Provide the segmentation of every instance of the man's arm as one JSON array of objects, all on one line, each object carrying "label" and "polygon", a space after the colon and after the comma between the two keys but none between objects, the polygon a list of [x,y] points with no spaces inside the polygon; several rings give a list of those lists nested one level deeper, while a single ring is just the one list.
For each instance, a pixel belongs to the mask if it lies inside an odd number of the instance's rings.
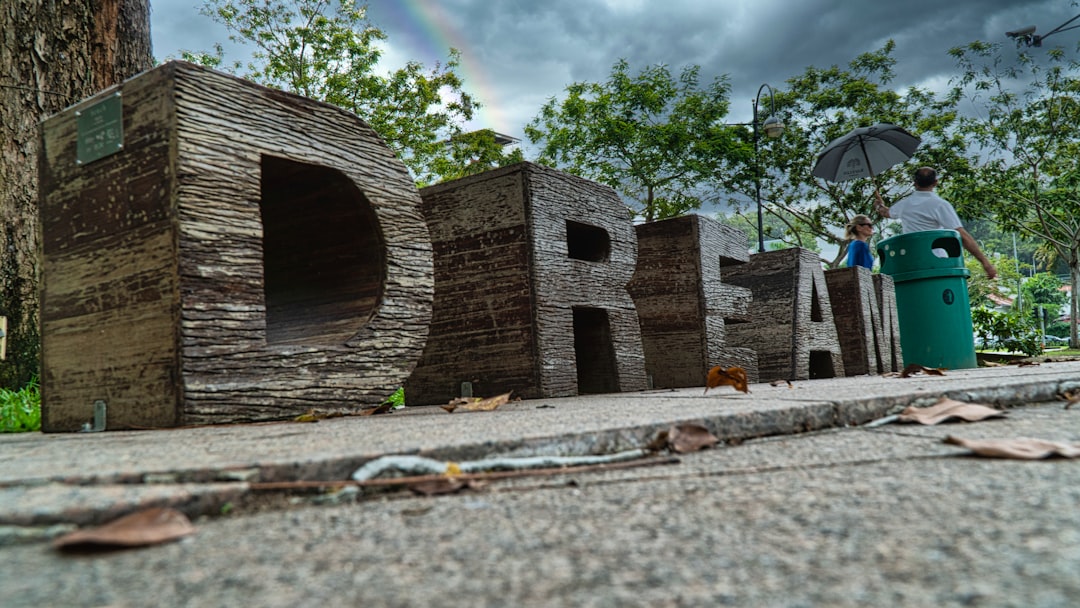
[{"label": "man's arm", "polygon": [[962,227],[955,228],[959,232],[962,241],[963,247],[979,261],[989,279],[994,279],[997,275],[996,269],[987,257],[981,250],[976,240]]},{"label": "man's arm", "polygon": [[890,211],[889,207],[885,206],[884,202],[881,196],[879,191],[875,190],[875,196],[874,207],[878,214],[885,218],[891,218]]}]

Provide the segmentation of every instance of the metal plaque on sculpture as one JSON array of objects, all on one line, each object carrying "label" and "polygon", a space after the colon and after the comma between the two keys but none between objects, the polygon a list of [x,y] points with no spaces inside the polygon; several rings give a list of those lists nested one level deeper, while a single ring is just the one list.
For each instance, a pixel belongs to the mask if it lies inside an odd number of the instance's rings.
[{"label": "metal plaque on sculpture", "polygon": [[119,151],[123,148],[122,101],[120,93],[116,93],[82,110],[76,112],[77,122],[77,164],[84,165]]}]

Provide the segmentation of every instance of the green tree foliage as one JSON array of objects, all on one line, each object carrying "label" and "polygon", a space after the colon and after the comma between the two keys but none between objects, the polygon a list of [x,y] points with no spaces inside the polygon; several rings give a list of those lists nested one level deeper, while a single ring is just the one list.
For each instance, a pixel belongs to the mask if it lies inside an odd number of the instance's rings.
[{"label": "green tree foliage", "polygon": [[1019,308],[1018,304],[1024,300],[1020,290],[1025,273],[1029,271],[1030,267],[1022,262],[1018,264],[1012,260],[1000,256],[993,260],[998,272],[997,278],[992,280],[987,278],[980,263],[972,257],[968,256],[964,258],[965,266],[969,272],[967,283],[970,305],[974,307],[994,307],[999,304],[990,298],[991,294],[1006,298],[1013,301],[1012,308]]},{"label": "green tree foliage", "polygon": [[579,82],[569,85],[562,101],[551,97],[524,131],[532,143],[541,145],[538,161],[610,186],[638,206],[633,211],[648,221],[681,215],[700,206],[714,194],[701,187],[710,177],[728,166],[727,159],[747,152],[731,128],[722,124],[728,109],[729,84],[724,76],[701,88],[698,65],[685,68],[676,80],[667,66],[654,64],[633,75],[625,59],[616,62],[607,81],[596,83]]},{"label": "green tree foliage", "polygon": [[[983,215],[977,218],[965,221],[965,228],[980,244],[985,250],[1005,254],[1014,258],[1034,271],[1042,271],[1050,269],[1041,265],[1036,255],[1041,242],[1016,232],[1003,231],[990,216]],[[962,200],[965,196],[963,192],[958,192]]]},{"label": "green tree foliage", "polygon": [[0,388],[0,433],[39,431],[41,423],[41,398],[38,380],[35,376],[27,385],[17,391],[4,388]]},{"label": "green tree foliage", "polygon": [[[994,216],[1001,229],[1018,232],[1043,243],[1037,254],[1045,264],[1059,259],[1067,264],[1074,295],[1080,287],[1080,201],[1080,66],[1075,52],[1052,48],[1005,52],[999,44],[976,42],[950,50],[962,72],[956,91],[964,90],[979,111],[962,122],[963,131],[981,152],[974,174],[955,185],[972,207]],[[1077,298],[1072,298],[1070,340],[1072,348],[1080,347],[1077,329]]]},{"label": "green tree foliage", "polygon": [[1063,284],[1057,276],[1050,273],[1037,273],[1024,282],[1022,289],[1026,313],[1045,324],[1050,324],[1059,316],[1062,306],[1068,302],[1068,295],[1060,289]]},{"label": "green tree foliage", "polygon": [[[775,91],[776,110],[787,127],[780,139],[761,138],[760,161],[765,168],[762,192],[764,213],[790,223],[791,227],[783,236],[793,244],[804,245],[807,234],[839,247],[836,257],[826,261],[830,267],[838,267],[846,258],[847,245],[842,228],[856,213],[875,217],[872,201],[876,181],[887,200],[896,200],[910,192],[912,171],[920,165],[933,165],[945,174],[966,171],[962,140],[948,131],[956,120],[955,97],[939,98],[930,91],[912,87],[899,91],[889,84],[894,76],[893,41],[888,41],[880,50],[860,55],[845,68],[834,66],[824,69],[811,66],[804,73],[787,81],[787,91]],[[853,129],[881,122],[894,123],[921,137],[923,142],[913,160],[884,172],[874,180],[865,179],[834,183],[811,175],[818,153],[830,142]],[[740,170],[730,175],[717,175],[717,182],[740,194],[745,202],[738,212],[748,214],[754,211],[754,159],[749,159]],[[768,114],[771,105],[766,98],[759,113]],[[880,223],[879,232],[888,227]]]},{"label": "green tree foliage", "polygon": [[431,163],[432,171],[445,180],[455,179],[481,173],[495,167],[525,161],[523,154],[519,148],[515,148],[509,153],[505,153],[501,144],[497,143],[495,131],[488,129],[453,135],[448,144],[448,155],[434,158]]},{"label": "green tree foliage", "polygon": [[238,74],[252,81],[337,105],[360,116],[394,149],[421,186],[476,170],[479,162],[487,163],[487,168],[513,162],[516,157],[505,157],[493,138],[470,138],[467,155],[453,143],[463,136],[463,126],[481,105],[463,90],[463,82],[457,72],[460,56],[453,48],[445,65],[438,63],[429,70],[415,61],[384,75],[377,69],[382,55],[379,45],[387,36],[368,21],[366,5],[358,5],[355,0],[208,0],[201,12],[229,28],[230,40],[255,48],[250,60],[225,63],[220,43],[213,52],[185,52],[183,58]]},{"label": "green tree foliage", "polygon": [[984,347],[1007,352],[1019,352],[1030,356],[1039,354],[1042,350],[1042,344],[1036,328],[1031,319],[1023,317],[1016,311],[1000,312],[981,307],[972,309],[972,318],[975,335],[982,339]]}]

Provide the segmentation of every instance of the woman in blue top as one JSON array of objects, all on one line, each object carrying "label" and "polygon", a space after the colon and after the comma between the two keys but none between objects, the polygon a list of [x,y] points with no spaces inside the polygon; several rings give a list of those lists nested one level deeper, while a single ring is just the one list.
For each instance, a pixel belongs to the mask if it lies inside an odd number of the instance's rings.
[{"label": "woman in blue top", "polygon": [[847,267],[861,266],[871,269],[874,262],[868,242],[873,233],[873,226],[868,216],[860,214],[854,216],[846,226],[845,235],[851,241],[848,248],[847,257]]}]

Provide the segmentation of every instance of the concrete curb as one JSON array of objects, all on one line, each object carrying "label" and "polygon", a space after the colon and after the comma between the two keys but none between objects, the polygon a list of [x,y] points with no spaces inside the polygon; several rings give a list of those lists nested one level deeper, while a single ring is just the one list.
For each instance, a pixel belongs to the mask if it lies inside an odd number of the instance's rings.
[{"label": "concrete curb", "polygon": [[248,482],[304,480],[345,480],[363,463],[386,454],[416,454],[442,460],[459,461],[489,457],[602,454],[643,447],[674,424],[702,424],[727,445],[751,439],[857,425],[915,406],[929,405],[942,396],[1004,408],[1056,400],[1065,391],[1080,390],[1080,360],[1031,366],[949,371],[945,376],[917,376],[905,379],[868,376],[794,382],[790,386],[752,385],[750,394],[740,394],[725,386],[708,392],[695,388],[511,402],[496,412],[447,414],[439,408],[416,407],[385,416],[329,419],[315,424],[285,423],[67,435],[25,434],[0,438],[0,460],[8,464],[0,475],[0,544],[25,536],[27,526],[54,533],[58,526],[99,524],[136,509],[172,505],[192,517],[220,514],[222,507],[243,497],[249,490]]}]

